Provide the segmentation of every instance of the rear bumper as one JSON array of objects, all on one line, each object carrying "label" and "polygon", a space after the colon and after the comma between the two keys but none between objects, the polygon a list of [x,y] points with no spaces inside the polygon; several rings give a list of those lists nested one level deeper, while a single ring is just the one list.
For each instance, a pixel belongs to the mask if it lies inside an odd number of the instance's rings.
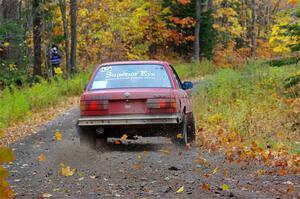
[{"label": "rear bumper", "polygon": [[83,117],[78,120],[78,126],[103,126],[124,125],[136,125],[157,124],[178,124],[182,122],[181,114],[170,114],[166,115],[124,115],[108,116],[88,117]]}]

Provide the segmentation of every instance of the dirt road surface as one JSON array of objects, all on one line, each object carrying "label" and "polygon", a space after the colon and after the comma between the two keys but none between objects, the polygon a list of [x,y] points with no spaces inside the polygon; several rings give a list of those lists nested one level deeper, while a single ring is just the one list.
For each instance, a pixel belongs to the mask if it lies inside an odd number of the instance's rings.
[{"label": "dirt road surface", "polygon": [[[115,145],[112,141],[104,152],[98,145],[97,150],[90,150],[80,147],[78,138],[76,134],[75,125],[79,115],[79,109],[75,108],[41,128],[38,133],[10,145],[16,156],[16,161],[6,166],[10,171],[9,181],[16,194],[16,198],[70,198],[75,199],[80,198],[84,199],[115,198],[225,198],[300,198],[300,175],[294,175],[279,176],[275,174],[271,175],[256,175],[259,170],[266,169],[256,164],[229,164],[225,162],[222,154],[213,154],[197,145],[188,149],[174,145],[167,138],[143,138],[136,141],[128,142],[121,145]],[[61,175],[61,163],[77,171],[69,177]],[[62,140],[58,141],[54,136],[57,130],[62,134]],[[181,193],[176,193],[181,187],[185,187]],[[44,161],[39,160],[40,155],[44,156]]]}]

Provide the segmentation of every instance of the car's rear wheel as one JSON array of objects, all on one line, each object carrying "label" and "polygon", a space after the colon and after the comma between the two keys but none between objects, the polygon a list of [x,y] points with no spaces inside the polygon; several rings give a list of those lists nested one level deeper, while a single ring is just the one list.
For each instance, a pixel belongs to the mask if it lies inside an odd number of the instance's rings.
[{"label": "car's rear wheel", "polygon": [[89,147],[87,148],[95,149],[96,147],[96,140],[97,142],[96,132],[95,128],[91,127],[78,127],[78,131],[80,139],[80,145],[84,147]]},{"label": "car's rear wheel", "polygon": [[182,119],[182,121],[177,130],[175,137],[172,138],[172,141],[176,144],[182,145],[186,145],[188,143],[188,139],[187,130],[188,132],[187,118],[186,114],[183,114]]},{"label": "car's rear wheel", "polygon": [[194,142],[196,137],[195,126],[194,114],[192,112],[189,116],[188,126],[187,131],[187,140],[189,143]]},{"label": "car's rear wheel", "polygon": [[[192,113],[189,115],[183,114],[182,121],[177,130],[175,137],[172,139],[174,143],[182,145],[186,145],[187,144],[195,141],[195,123],[193,113]],[[181,136],[178,136],[179,135]]]}]

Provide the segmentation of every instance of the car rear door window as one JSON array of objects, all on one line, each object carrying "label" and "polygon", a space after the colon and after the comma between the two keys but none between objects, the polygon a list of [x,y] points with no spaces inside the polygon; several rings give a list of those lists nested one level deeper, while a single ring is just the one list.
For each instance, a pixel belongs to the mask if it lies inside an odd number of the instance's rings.
[{"label": "car rear door window", "polygon": [[113,65],[100,67],[95,76],[92,82],[90,90],[106,89],[115,88],[171,88],[172,86],[170,79],[166,70],[163,65],[148,64],[135,64],[131,65],[127,64],[121,65]]}]

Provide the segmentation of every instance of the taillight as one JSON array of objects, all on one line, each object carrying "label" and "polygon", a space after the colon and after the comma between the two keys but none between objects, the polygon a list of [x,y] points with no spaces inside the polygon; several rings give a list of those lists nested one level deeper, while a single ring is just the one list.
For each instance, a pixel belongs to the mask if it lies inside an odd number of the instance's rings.
[{"label": "taillight", "polygon": [[92,111],[107,110],[108,108],[108,100],[98,100],[96,101],[81,101],[80,108],[81,106],[81,111]]},{"label": "taillight", "polygon": [[176,100],[174,99],[148,99],[147,102],[147,107],[150,109],[176,109]]}]

